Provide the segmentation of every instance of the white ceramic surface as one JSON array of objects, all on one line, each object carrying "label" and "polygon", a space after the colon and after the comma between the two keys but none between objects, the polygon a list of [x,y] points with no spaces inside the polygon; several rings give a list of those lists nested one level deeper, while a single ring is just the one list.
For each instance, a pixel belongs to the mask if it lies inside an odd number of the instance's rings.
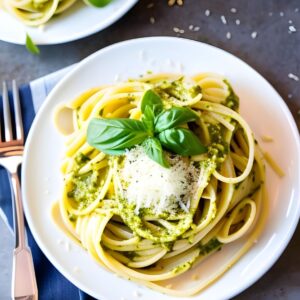
[{"label": "white ceramic surface", "polygon": [[9,14],[1,8],[1,4],[2,0],[0,0],[0,40],[18,44],[25,44],[26,33],[28,33],[34,42],[39,45],[56,44],[67,42],[79,39],[100,31],[115,22],[125,14],[138,0],[114,0],[108,5],[102,8],[96,8],[85,5],[82,0],[78,0],[72,7],[60,15],[56,16],[47,23],[41,28],[28,27],[14,17]]},{"label": "white ceramic surface", "polygon": [[[154,37],[127,41],[103,49],[84,60],[54,88],[35,119],[27,141],[23,169],[23,190],[25,201],[24,205],[27,219],[34,236],[41,249],[60,272],[81,289],[97,298],[111,300],[134,299],[134,291],[140,291],[140,300],[150,300],[157,299],[164,300],[177,299],[151,290],[120,278],[104,270],[80,247],[61,232],[50,218],[51,204],[60,197],[62,179],[59,170],[64,151],[63,138],[56,130],[53,124],[53,111],[58,104],[70,100],[86,89],[98,85],[137,76],[149,70],[156,72],[179,72],[190,74],[207,71],[222,73],[230,80],[241,101],[241,113],[251,126],[262,147],[271,154],[286,173],[285,178],[279,178],[267,165],[267,186],[269,194],[269,217],[260,239],[243,258],[221,278],[193,299],[227,299],[241,292],[255,282],[274,264],[289,242],[299,219],[300,205],[300,156],[299,135],[294,121],[285,103],[268,82],[249,66],[234,56],[217,48],[198,42],[176,38]],[[182,276],[179,284],[190,286],[197,283],[191,279],[191,272],[200,273],[200,281],[205,278],[240,245],[241,240],[225,247],[194,270]],[[261,135],[271,135],[275,140],[271,143],[264,143],[261,139]],[[74,267],[80,269],[76,273]]]}]

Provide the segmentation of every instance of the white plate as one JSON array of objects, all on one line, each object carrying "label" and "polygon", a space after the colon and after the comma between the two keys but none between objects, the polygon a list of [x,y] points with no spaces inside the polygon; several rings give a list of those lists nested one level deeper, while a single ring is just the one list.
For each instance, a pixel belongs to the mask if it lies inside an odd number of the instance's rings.
[{"label": "white plate", "polygon": [[[180,72],[191,74],[206,71],[222,73],[229,79],[241,100],[241,113],[250,124],[256,136],[264,149],[268,151],[284,170],[286,174],[282,180],[267,167],[267,185],[270,202],[270,214],[262,235],[250,251],[220,279],[201,293],[191,299],[228,299],[244,290],[261,277],[274,263],[284,250],[292,236],[298,221],[300,209],[300,197],[299,193],[300,181],[300,151],[298,131],[292,116],[283,100],[267,81],[249,66],[234,56],[211,46],[197,42],[178,38],[154,37],[127,41],[103,49],[84,60],[56,86],[49,96],[35,120],[27,141],[23,169],[23,188],[25,212],[29,225],[36,240],[42,250],[59,271],[78,287],[97,298],[115,300],[133,298],[133,292],[138,289],[141,293],[140,300],[150,300],[157,299],[164,300],[177,299],[142,287],[118,277],[103,269],[79,246],[63,234],[50,219],[50,210],[52,203],[60,197],[62,182],[59,169],[64,150],[63,139],[55,129],[53,123],[53,110],[58,104],[72,99],[84,90],[97,85],[114,82],[116,78],[124,80],[129,77],[135,77],[149,70],[156,72]],[[210,274],[220,262],[230,256],[232,249],[240,245],[238,241],[225,247],[202,264],[196,269],[203,279]],[[260,138],[263,135],[271,135],[275,140],[271,143],[263,143]],[[192,284],[191,275],[187,274],[181,282]],[[71,251],[67,251],[65,245],[59,245],[59,239],[71,245]],[[74,267],[78,267],[80,271],[74,273]]]},{"label": "white plate", "polygon": [[0,40],[18,44],[25,44],[26,33],[28,33],[34,42],[39,45],[56,44],[67,42],[79,39],[100,31],[115,22],[125,14],[138,0],[114,0],[108,5],[102,8],[96,8],[85,5],[83,1],[79,0],[71,7],[60,15],[56,16],[47,23],[46,24],[43,29],[26,26],[1,8],[1,0],[0,1]]}]

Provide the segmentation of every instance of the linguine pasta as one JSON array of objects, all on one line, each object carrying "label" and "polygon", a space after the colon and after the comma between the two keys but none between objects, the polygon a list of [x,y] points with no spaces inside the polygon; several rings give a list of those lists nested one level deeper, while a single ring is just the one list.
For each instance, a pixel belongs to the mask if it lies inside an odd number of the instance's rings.
[{"label": "linguine pasta", "polygon": [[[164,293],[176,296],[191,296],[201,291],[224,273],[248,251],[260,234],[266,217],[267,203],[265,188],[265,173],[262,157],[249,126],[238,112],[239,100],[226,79],[219,75],[210,73],[203,73],[190,78],[173,74],[163,74],[149,75],[136,80],[90,89],[65,105],[72,110],[74,131],[67,138],[65,157],[61,169],[64,179],[64,186],[59,204],[63,226],[90,254],[102,266],[119,275]],[[166,169],[146,157],[138,145],[129,149],[123,155],[110,155],[100,151],[87,143],[87,127],[92,118],[114,119],[119,118],[142,119],[141,100],[148,89],[155,91],[161,98],[166,109],[174,107],[188,107],[199,116],[199,120],[181,125],[192,131],[207,148],[207,153],[185,157],[163,150],[171,168]],[[220,265],[205,281],[195,287],[183,289],[165,283],[171,279],[180,276],[215,252],[246,236],[246,241],[224,265]],[[176,188],[177,183],[182,185]]]}]

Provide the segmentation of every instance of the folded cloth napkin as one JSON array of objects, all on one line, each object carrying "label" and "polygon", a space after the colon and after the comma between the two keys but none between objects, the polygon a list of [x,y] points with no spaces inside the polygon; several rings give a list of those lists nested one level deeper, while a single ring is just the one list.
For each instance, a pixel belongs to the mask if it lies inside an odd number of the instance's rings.
[{"label": "folded cloth napkin", "polygon": [[[28,227],[27,228],[27,232],[28,242],[32,252],[34,263],[38,287],[39,297],[41,299],[60,299],[73,300],[93,299],[93,298],[82,292],[59,273],[40,250],[33,237]],[[33,120],[41,105],[48,94],[62,77],[70,71],[75,66],[74,65],[33,81],[28,84],[23,85],[19,87],[21,105],[25,136],[27,136]],[[13,227],[12,216],[12,207],[10,185],[9,185],[7,173],[4,169],[0,168],[0,207],[4,212],[8,220],[9,226]],[[11,257],[7,257],[7,259],[11,259]],[[12,100],[10,94],[10,101]],[[1,96],[0,101],[2,101]],[[10,253],[12,256],[12,251]]]}]

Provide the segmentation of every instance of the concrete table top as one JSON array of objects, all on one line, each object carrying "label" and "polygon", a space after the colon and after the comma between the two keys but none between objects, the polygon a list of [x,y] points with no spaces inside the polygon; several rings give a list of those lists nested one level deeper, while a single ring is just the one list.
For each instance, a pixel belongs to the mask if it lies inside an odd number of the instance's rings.
[{"label": "concrete table top", "polygon": [[[299,129],[300,125],[300,81],[290,78],[289,73],[300,77],[300,0],[251,0],[226,0],[185,0],[184,6],[169,7],[166,0],[140,0],[136,6],[119,21],[107,29],[84,39],[62,45],[42,46],[40,56],[35,56],[27,52],[24,46],[0,42],[0,81],[15,78],[20,83],[24,83],[79,61],[94,52],[113,43],[133,38],[149,36],[178,36],[204,42],[221,48],[237,56],[249,64],[267,79],[275,88],[286,102],[292,113]],[[300,226],[298,226],[293,238],[284,253],[275,264],[259,281],[234,299],[300,299]],[[179,34],[174,31],[174,27],[185,30]],[[227,25],[221,21],[222,14],[227,19]],[[288,26],[294,26],[296,31],[291,33]],[[153,7],[147,8],[148,3],[154,3]],[[211,13],[207,17],[206,9]]]}]

